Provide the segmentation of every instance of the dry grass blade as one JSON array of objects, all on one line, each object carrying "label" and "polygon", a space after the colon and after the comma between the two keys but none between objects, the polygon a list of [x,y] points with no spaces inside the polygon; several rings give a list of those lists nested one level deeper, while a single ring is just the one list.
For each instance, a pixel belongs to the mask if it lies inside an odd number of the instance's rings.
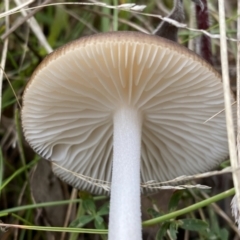
[{"label": "dry grass blade", "polygon": [[[19,101],[16,93],[12,85],[10,80],[4,70],[1,66],[0,64],[0,73],[1,75],[1,71],[5,77],[6,78],[11,89],[14,95],[18,105],[21,110],[21,105]],[[0,109],[1,111],[1,107]],[[1,82],[2,84],[2,81]]]},{"label": "dry grass blade", "polygon": [[[35,7],[27,8],[24,10],[29,10],[36,9],[40,7],[56,6],[61,5],[76,5],[95,6],[106,7],[106,8],[123,10],[130,11],[143,11],[146,7],[146,5],[140,5],[133,3],[127,3],[114,6],[113,5],[109,5],[105,3],[97,2],[92,3],[86,2],[67,2],[61,3],[63,2],[59,2],[57,3],[52,3],[48,4],[44,3],[39,6]],[[22,4],[17,8],[12,9],[3,13],[4,14],[0,14],[0,18],[17,13],[22,10],[18,10],[21,9],[22,9],[26,6],[35,1],[33,0],[26,4],[27,3]]]},{"label": "dry grass blade", "polygon": [[[218,34],[213,34],[205,30],[193,28],[188,27],[187,24],[181,23],[175,20],[171,19],[167,17],[163,17],[160,15],[144,13],[137,13],[146,16],[158,18],[171,24],[181,29],[184,29],[201,34],[203,34],[213,39],[219,39],[222,37]],[[226,40],[236,42],[237,40],[238,39],[226,37]]]},{"label": "dry grass blade", "polygon": [[[119,17],[118,19],[119,23],[122,23],[130,27],[131,27],[136,30],[147,34],[150,34],[150,31],[147,29],[141,26],[140,25],[133,22]],[[102,17],[106,17],[112,20],[114,19],[113,16],[101,13],[96,11],[92,9],[86,8],[87,9],[83,9],[89,12],[93,13]]]},{"label": "dry grass blade", "polygon": [[[171,180],[162,182],[157,182],[153,180],[146,182],[142,182],[141,185],[142,188],[151,189],[189,189],[193,188],[204,189],[209,189],[209,187],[204,185],[199,184],[193,185],[187,185],[183,183],[185,183],[193,180],[215,176],[224,174],[229,173],[237,172],[239,169],[232,169],[231,167],[227,167],[220,171],[211,171],[209,172],[186,176],[186,175],[181,176]],[[102,188],[106,191],[110,191],[110,187],[111,183],[110,182],[92,178],[69,170],[53,162],[52,164],[63,170],[84,181],[92,185]]]},{"label": "dry grass blade", "polygon": [[[14,8],[9,10],[8,8],[4,13],[2,13],[0,14],[0,18],[2,18],[8,16],[17,12],[21,9],[24,8],[35,1],[36,0],[28,0],[30,1],[26,1],[20,5]],[[6,0],[5,3],[6,5]],[[9,2],[8,0],[7,2]]]},{"label": "dry grass blade", "polygon": [[[222,110],[218,112],[209,118],[205,121],[204,120],[204,124],[208,122],[219,115],[220,114],[226,110],[224,109],[222,109]],[[236,101],[234,101],[231,105],[234,106],[232,105],[236,104]]]},{"label": "dry grass blade", "polygon": [[[239,147],[240,149],[240,16],[239,18],[240,12],[240,0],[238,0],[238,15],[237,28],[238,26],[237,33],[237,40],[238,38],[237,47],[237,64],[236,68],[237,78],[237,144],[238,160],[237,164],[239,164],[240,162],[240,157],[239,155],[240,151]],[[240,203],[239,195],[236,194],[232,200],[232,204],[231,202],[232,208],[232,215],[234,216],[235,220],[238,225],[238,229],[240,229]]]},{"label": "dry grass blade", "polygon": [[[219,16],[220,32],[221,40],[220,38],[221,56],[221,61],[223,81],[224,94],[225,104],[226,122],[227,126],[228,140],[230,156],[230,159],[232,168],[236,169],[238,168],[237,149],[236,150],[235,132],[233,118],[232,108],[231,103],[231,93],[229,79],[228,58],[227,47],[226,36],[226,32],[225,13],[224,0],[219,0]],[[240,209],[240,184],[239,173],[236,171],[232,172],[233,180],[236,192],[238,209]]]},{"label": "dry grass blade", "polygon": [[201,173],[193,175],[186,176],[186,175],[181,176],[171,180],[158,183],[153,181],[145,182],[147,183],[142,183],[142,186],[146,186],[145,185],[147,186],[145,187],[152,186],[156,185],[155,186],[159,185],[160,186],[169,184],[173,184],[175,185],[180,184],[184,182],[190,181],[198,179],[210,177],[224,174],[228,173],[232,173],[234,171],[231,167],[227,167],[220,171],[212,171],[204,173]]},{"label": "dry grass blade", "polygon": [[[106,5],[108,4],[96,2],[97,3],[79,3],[73,2],[63,3],[59,3],[47,4],[52,1],[50,0],[46,0],[40,5],[36,7],[24,9],[27,10],[34,10],[28,14],[21,19],[18,23],[9,29],[9,31],[5,32],[1,37],[2,40],[4,40],[12,33],[21,25],[34,15],[44,7],[52,6],[65,5],[88,5],[92,6],[96,5],[98,6],[105,7],[113,9],[119,9],[127,11],[141,11],[147,6],[143,5],[129,4],[124,4],[116,6]],[[15,8],[2,14],[0,14],[0,18],[6,16],[19,12],[19,8],[20,9],[28,5],[29,4],[23,4],[25,5],[21,5],[17,8]],[[136,29],[141,31],[144,32],[146,32],[144,30],[140,29],[139,29],[134,25]]]},{"label": "dry grass blade", "polygon": [[[12,33],[20,26],[24,23],[30,18],[34,15],[39,11],[42,9],[43,5],[44,5],[50,2],[52,0],[46,0],[42,5],[38,6],[39,7],[35,9],[27,15],[19,20],[17,23],[17,24],[14,25],[0,37],[2,38],[0,39],[4,40]],[[0,13],[0,17],[1,19],[1,15]],[[25,3],[24,6],[26,5]],[[7,14],[6,16],[8,16]]]},{"label": "dry grass blade", "polygon": [[[217,34],[213,34],[205,30],[187,27],[187,24],[179,23],[180,22],[174,20],[167,17],[164,17],[160,15],[154,14],[142,13],[139,11],[143,11],[146,6],[147,5],[139,5],[132,3],[126,4],[122,4],[115,6],[110,5],[103,3],[98,2],[90,3],[83,2],[79,3],[73,2],[57,3],[47,4],[45,1],[43,4],[37,7],[35,7],[24,9],[27,10],[35,10],[39,8],[51,6],[66,5],[74,5],[97,6],[104,7],[112,9],[117,9],[127,11],[132,11],[136,12],[136,13],[144,16],[153,17],[157,18],[172,24],[173,25],[179,28],[186,29],[190,31],[206,35],[207,36],[214,39],[219,39],[221,35]],[[0,18],[6,16],[6,15],[10,15],[19,12],[17,11],[13,11],[11,10],[6,13],[2,14],[0,14]],[[226,38],[227,40],[236,42],[238,40],[234,38]],[[0,38],[4,39],[6,36],[4,35]]]},{"label": "dry grass blade", "polygon": [[[42,31],[39,25],[34,17],[32,17],[28,19],[27,22],[29,25],[31,29],[34,33],[36,37],[40,43],[45,49],[47,53],[51,53],[53,50],[49,44],[48,43],[45,36]],[[24,17],[26,17],[28,15],[26,10],[22,9],[21,8],[21,12]],[[22,4],[21,0],[14,0],[16,4],[18,7],[22,5]]]}]

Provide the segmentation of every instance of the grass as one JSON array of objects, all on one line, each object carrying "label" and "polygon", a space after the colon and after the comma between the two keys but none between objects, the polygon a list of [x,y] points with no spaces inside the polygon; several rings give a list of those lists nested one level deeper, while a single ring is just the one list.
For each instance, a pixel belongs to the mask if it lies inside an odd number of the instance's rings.
[{"label": "grass", "polygon": [[[97,197],[85,192],[75,192],[72,188],[61,182],[52,174],[49,164],[40,166],[41,158],[34,153],[24,140],[22,133],[20,115],[22,93],[34,69],[48,53],[68,42],[85,35],[115,30],[151,32],[159,24],[159,19],[155,14],[166,15],[165,11],[173,6],[167,1],[161,1],[149,0],[143,13],[130,11],[122,11],[112,8],[106,8],[95,4],[90,0],[91,5],[74,5],[67,1],[68,5],[61,4],[27,10],[25,14],[34,11],[35,24],[29,25],[23,12],[19,11],[8,16],[4,14],[10,9],[16,7],[16,1],[6,1],[0,1],[0,43],[1,63],[4,73],[0,69],[0,79],[2,91],[2,108],[0,132],[1,136],[0,155],[0,217],[2,224],[0,228],[0,238],[17,240],[46,239],[53,237],[57,239],[106,239],[108,206],[109,198],[104,196]],[[202,239],[240,239],[240,235],[231,216],[230,198],[233,194],[231,174],[209,177],[201,181],[202,184],[212,186],[212,190],[191,189],[162,191],[160,194],[142,197],[143,206],[143,233],[144,239]],[[211,20],[210,34],[215,68],[220,69],[220,49],[218,8],[215,0],[209,0],[209,4]],[[193,13],[189,0],[185,0],[186,20],[186,27],[181,28],[179,35],[180,42],[186,46],[193,46],[193,50],[197,51],[196,41],[201,34],[190,21]],[[226,33],[228,38],[236,39],[237,7],[233,0],[226,3]],[[237,56],[236,52],[237,44],[233,41],[228,41],[227,59],[231,68],[236,69]],[[108,0],[101,1],[113,6],[130,2],[126,0]],[[230,73],[230,82],[232,86],[236,87],[236,70]],[[224,162],[224,168],[230,166],[230,161]],[[146,1],[137,1],[137,4],[146,4]],[[38,7],[37,1],[30,6]]]}]

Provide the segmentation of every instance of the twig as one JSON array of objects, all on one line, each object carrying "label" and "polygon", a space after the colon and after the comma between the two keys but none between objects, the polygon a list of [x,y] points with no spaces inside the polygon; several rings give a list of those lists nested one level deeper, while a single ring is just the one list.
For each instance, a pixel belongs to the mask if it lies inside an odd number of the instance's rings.
[{"label": "twig", "polygon": [[[225,103],[226,122],[227,126],[228,141],[229,147],[230,159],[232,168],[236,169],[238,166],[237,151],[236,147],[235,134],[233,118],[232,112],[231,101],[231,93],[229,80],[228,67],[227,43],[226,38],[226,28],[225,17],[224,0],[219,0],[219,17],[220,33],[221,39],[220,37],[221,57],[221,61],[223,80],[224,97]],[[232,173],[234,185],[236,192],[238,209],[240,209],[240,188],[239,173],[235,171]]]}]

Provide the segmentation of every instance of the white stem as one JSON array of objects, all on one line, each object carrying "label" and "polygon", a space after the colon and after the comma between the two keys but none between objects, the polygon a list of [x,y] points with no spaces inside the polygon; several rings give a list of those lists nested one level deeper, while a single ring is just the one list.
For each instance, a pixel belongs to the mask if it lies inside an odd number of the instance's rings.
[{"label": "white stem", "polygon": [[123,107],[116,112],[114,116],[113,148],[113,165],[111,191],[110,208],[109,231],[109,240],[142,240],[141,231],[140,187],[140,167],[141,145],[141,117],[135,109],[128,107]]}]

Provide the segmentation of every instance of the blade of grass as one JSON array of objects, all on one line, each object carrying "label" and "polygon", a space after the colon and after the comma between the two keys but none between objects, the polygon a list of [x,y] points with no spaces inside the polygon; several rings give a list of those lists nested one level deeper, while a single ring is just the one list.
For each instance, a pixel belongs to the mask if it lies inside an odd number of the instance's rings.
[{"label": "blade of grass", "polygon": [[[0,147],[0,190],[2,185],[3,179],[3,170],[4,166],[3,161],[2,150]],[[1,189],[0,191],[0,197],[1,195]]]},{"label": "blade of grass", "polygon": [[8,224],[0,223],[0,226],[7,227],[11,228],[10,227],[23,229],[28,230],[44,231],[55,232],[60,232],[77,233],[95,234],[107,234],[107,230],[93,229],[76,228],[72,228],[56,227],[50,227],[34,226],[24,225]]},{"label": "blade of grass", "polygon": [[[21,125],[19,115],[19,110],[17,109],[15,109],[15,112],[14,117],[15,123],[17,134],[17,144],[20,155],[21,163],[22,161],[22,166],[25,167],[26,165],[26,161],[23,148],[22,140],[23,138],[22,139],[21,129]],[[27,180],[28,178],[28,176],[27,169],[25,169],[25,176]]]},{"label": "blade of grass", "polygon": [[13,216],[13,217],[27,225],[32,225],[32,223],[26,220],[20,216],[16,214],[12,213],[11,216]]},{"label": "blade of grass", "polygon": [[[39,208],[55,206],[68,204],[71,203],[78,203],[82,201],[81,199],[75,199],[73,200],[67,200],[57,201],[41,203],[34,204],[22,206],[12,208],[8,209],[7,209],[0,211],[0,217],[5,216],[11,213],[25,210]],[[97,197],[93,197],[94,201],[104,200],[108,198],[109,197],[103,196],[99,196]]]},{"label": "blade of grass", "polygon": [[[1,60],[0,67],[0,119],[1,121],[2,104],[2,84],[4,73],[5,66],[6,62],[8,47],[8,43],[9,41],[7,37],[4,41],[3,47]],[[9,16],[6,16],[5,19],[5,32],[7,32],[9,28]],[[5,11],[7,12],[9,9],[9,1],[7,0],[5,0]]]},{"label": "blade of grass", "polygon": [[0,187],[0,191],[6,187],[14,178],[23,172],[32,167],[36,164],[39,159],[39,157],[37,157],[37,158],[33,160],[33,161],[26,165],[20,168],[13,173],[10,177],[6,179]]}]

